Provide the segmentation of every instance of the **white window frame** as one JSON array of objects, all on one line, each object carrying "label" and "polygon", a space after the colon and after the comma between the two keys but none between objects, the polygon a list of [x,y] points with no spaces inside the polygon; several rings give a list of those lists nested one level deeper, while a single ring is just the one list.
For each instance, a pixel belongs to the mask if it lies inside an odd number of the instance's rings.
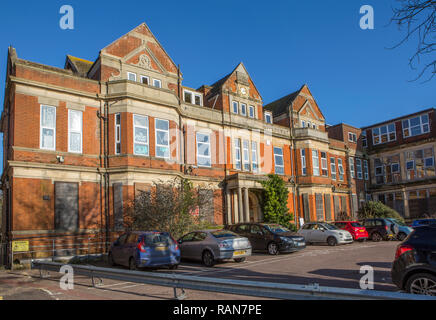
[{"label": "white window frame", "polygon": [[251,163],[252,163],[251,167],[253,172],[259,172],[258,149],[258,145],[256,141],[251,141]]},{"label": "white window frame", "polygon": [[[56,107],[52,106],[44,105],[40,105],[40,149],[47,150],[56,150],[56,111],[57,113]],[[54,110],[54,127],[44,126],[43,127],[42,120],[43,108],[55,109]],[[43,129],[52,130],[53,130],[53,147],[51,148],[44,147],[42,146],[43,138]]]},{"label": "white window frame", "polygon": [[248,140],[242,140],[242,167],[243,171],[251,171],[250,158],[250,141]]},{"label": "white window frame", "polygon": [[[348,132],[348,141],[350,142],[357,143],[357,134],[356,134],[352,132]],[[351,136],[351,140],[350,138]]]},{"label": "white window frame", "polygon": [[[203,99],[202,94],[194,92],[193,91],[184,89],[183,92],[183,101],[186,103],[188,103],[199,106],[203,106]],[[192,98],[192,100],[191,102],[187,102],[186,99],[186,93],[190,93]],[[200,104],[196,104],[195,101],[196,97],[199,97],[200,101]]]},{"label": "white window frame", "polygon": [[361,135],[362,139],[362,147],[366,148],[368,145],[367,140],[367,136],[366,131],[362,131]]},{"label": "white window frame", "polygon": [[302,128],[305,128],[306,123],[303,119],[301,122]]},{"label": "white window frame", "polygon": [[241,115],[243,116],[247,116],[247,104],[245,103],[240,103],[241,111]]},{"label": "white window frame", "polygon": [[232,113],[237,114],[239,114],[239,103],[236,101],[232,101]]},{"label": "white window frame", "polygon": [[[132,72],[127,72],[127,78],[129,81],[133,81],[136,82],[137,80],[137,74]],[[134,76],[134,80],[130,79],[130,76],[132,75]]]},{"label": "white window frame", "polygon": [[356,178],[355,177],[355,172],[354,159],[353,157],[349,157],[349,158],[350,174],[352,179]]},{"label": "white window frame", "polygon": [[368,162],[367,160],[363,160],[364,175],[364,179],[368,181],[369,179],[369,171]]},{"label": "white window frame", "polygon": [[[328,167],[327,152],[320,152],[321,158],[321,172],[320,172],[322,176],[327,177],[328,177]],[[324,169],[327,173],[325,176],[323,173]],[[325,155],[325,157],[322,157],[322,154],[324,153]]]},{"label": "white window frame", "polygon": [[[424,134],[430,132],[430,119],[429,114],[425,114],[410,118],[403,120],[402,121],[402,126],[403,136],[404,138],[408,138]],[[411,120],[417,118],[419,118],[420,124],[418,125],[413,126],[413,128],[418,127],[421,129],[421,133],[413,135],[412,134],[412,128],[410,123],[410,119]],[[427,116],[427,121],[425,124],[422,120],[423,116]],[[406,136],[405,131],[409,129],[409,135]],[[424,131],[424,127],[426,124],[427,128],[427,131]],[[407,121],[407,127],[403,126]]]},{"label": "white window frame", "polygon": [[[330,157],[330,164],[331,176],[332,180],[336,180],[337,178],[336,162],[336,158],[332,157]],[[333,163],[332,161],[333,159]]]},{"label": "white window frame", "polygon": [[[140,76],[140,82],[141,84],[150,85],[150,78],[149,76],[141,75]],[[143,83],[143,78],[146,78],[147,79],[147,83],[145,83],[147,84]]]},{"label": "white window frame", "polygon": [[[248,116],[251,118],[255,118],[255,107],[251,105],[249,105],[248,108]],[[252,115],[251,117],[251,113],[252,111]]]},{"label": "white window frame", "polygon": [[354,159],[356,160],[356,166],[357,178],[361,180],[363,179],[362,168],[362,160],[358,158]]},{"label": "white window frame", "polygon": [[[121,154],[121,115],[120,113],[116,113],[114,118],[115,136],[115,154]],[[118,125],[117,121],[117,117],[119,117],[120,122]],[[120,150],[118,153],[117,149],[118,150],[117,146],[119,143],[120,148],[118,149]]]},{"label": "white window frame", "polygon": [[[144,156],[149,156],[150,151],[149,144],[149,120],[148,116],[133,114],[133,150],[135,155]],[[146,129],[147,135],[146,133],[147,141],[146,143],[140,142],[135,141],[135,129],[136,127]],[[135,152],[135,144],[142,145],[147,147],[147,153],[145,154],[140,154]],[[135,125],[135,117],[138,117],[145,118],[146,125],[145,127],[143,126]]]},{"label": "white window frame", "polygon": [[[169,120],[163,119],[155,118],[155,154],[156,158],[166,159],[170,159],[171,158],[171,154],[170,141],[171,140],[170,133],[170,125]],[[161,132],[166,132],[168,135],[168,145],[157,144],[159,143],[157,141],[158,131]],[[168,149],[168,156],[165,157],[159,156],[157,154],[158,147],[167,147]],[[168,128],[167,130],[159,129],[157,127],[157,122],[160,121],[168,123]]]},{"label": "white window frame", "polygon": [[344,181],[344,172],[342,160],[343,159],[339,158],[337,159],[338,163],[338,170],[339,176],[338,174],[339,181]]},{"label": "white window frame", "polygon": [[[210,168],[212,166],[211,157],[211,135],[206,133],[198,132],[196,134],[196,145],[197,153],[196,151],[197,159],[197,166],[202,167],[206,167]],[[199,151],[201,146],[200,145],[207,145],[208,155],[200,154],[199,155]],[[199,142],[198,136],[200,135],[207,136],[208,138],[208,142]],[[209,164],[210,165],[199,164],[198,158],[200,158],[207,159]]]},{"label": "white window frame", "polygon": [[[242,156],[241,139],[239,138],[235,138],[233,143],[234,155],[234,166],[236,170],[242,170]],[[239,151],[239,158],[238,156],[238,152],[236,151]]]},{"label": "white window frame", "polygon": [[300,152],[301,161],[302,167],[302,175],[305,176],[307,175],[307,169],[306,162],[305,149],[301,149]]},{"label": "white window frame", "polygon": [[[377,145],[387,143],[394,141],[396,141],[396,127],[395,123],[390,123],[388,124],[374,128],[372,130],[373,145]],[[386,128],[387,141],[386,142],[382,142],[382,137],[381,139],[382,134],[381,132],[382,128]],[[394,126],[394,130],[393,131],[389,131],[389,126],[390,126],[392,125]],[[390,137],[390,133],[394,133],[394,137],[395,136],[392,140]],[[380,137],[379,138],[379,142],[378,143],[374,142],[376,141],[376,136]],[[380,134],[376,135],[374,133],[377,129],[379,133]]]},{"label": "white window frame", "polygon": [[[271,124],[272,124],[273,120],[272,115],[273,114],[269,112],[265,112],[264,114],[265,116],[265,122]],[[267,121],[267,117],[269,117],[270,121]]]},{"label": "white window frame", "polygon": [[[70,109],[68,109],[68,152],[75,153],[82,153],[83,147],[83,112],[81,111]],[[70,126],[71,114],[74,113],[80,114],[80,131],[77,131],[71,130]],[[80,149],[79,151],[71,150],[71,146],[70,144],[71,140],[70,137],[72,133],[79,134],[80,134]]]},{"label": "white window frame", "polygon": [[[281,175],[285,175],[284,164],[283,148],[277,147],[273,147],[274,159],[274,167],[275,173]],[[281,157],[283,165],[277,165],[276,157]],[[283,173],[279,173],[277,172],[277,168],[281,168],[283,169]],[[281,152],[281,154],[277,154],[276,151],[276,150],[280,150]]]},{"label": "white window frame", "polygon": [[313,175],[316,176],[320,176],[320,169],[319,158],[319,154],[318,150],[312,150],[312,159]]},{"label": "white window frame", "polygon": [[[157,88],[162,88],[162,81],[159,79],[153,79],[153,86]],[[156,84],[157,83],[160,85],[156,86]]]}]

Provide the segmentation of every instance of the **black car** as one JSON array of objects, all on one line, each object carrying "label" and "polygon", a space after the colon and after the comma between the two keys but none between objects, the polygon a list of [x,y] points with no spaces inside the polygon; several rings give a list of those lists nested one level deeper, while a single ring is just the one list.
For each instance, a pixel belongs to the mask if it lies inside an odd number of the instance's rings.
[{"label": "black car", "polygon": [[395,226],[392,222],[386,219],[382,218],[372,218],[368,219],[364,219],[361,223],[366,229],[368,233],[369,237],[372,241],[389,240],[394,239],[396,231]]},{"label": "black car", "polygon": [[395,258],[391,271],[392,282],[401,289],[410,293],[436,296],[436,224],[418,227],[397,247]]},{"label": "black car", "polygon": [[284,227],[277,224],[259,223],[239,223],[241,224],[230,225],[226,226],[226,229],[230,230],[240,235],[248,238],[252,246],[252,250],[262,251],[267,250],[269,254],[274,255],[278,254],[280,252],[291,252],[298,251],[305,248],[306,245],[304,237]]}]

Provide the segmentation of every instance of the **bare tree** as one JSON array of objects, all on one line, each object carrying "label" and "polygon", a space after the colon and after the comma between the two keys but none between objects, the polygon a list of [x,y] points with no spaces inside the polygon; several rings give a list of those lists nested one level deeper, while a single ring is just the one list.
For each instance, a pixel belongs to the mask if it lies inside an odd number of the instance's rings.
[{"label": "bare tree", "polygon": [[148,191],[140,191],[128,207],[126,221],[126,228],[132,230],[153,230],[170,232],[173,237],[177,238],[185,233],[199,228],[203,228],[212,224],[213,210],[213,191],[207,186],[204,188],[197,187],[196,189],[188,179],[177,179],[167,182],[158,181],[153,183],[153,187]]},{"label": "bare tree", "polygon": [[417,70],[416,66],[422,64],[423,66],[418,75],[413,81],[419,79],[427,72],[431,73],[426,81],[430,81],[436,74],[436,61],[434,52],[436,49],[435,45],[436,33],[436,25],[435,21],[436,13],[436,0],[397,0],[398,7],[393,8],[393,16],[390,21],[397,24],[400,30],[404,27],[407,27],[407,33],[401,41],[392,48],[397,48],[415,36],[418,42],[416,51],[409,59],[409,65],[413,70]]}]

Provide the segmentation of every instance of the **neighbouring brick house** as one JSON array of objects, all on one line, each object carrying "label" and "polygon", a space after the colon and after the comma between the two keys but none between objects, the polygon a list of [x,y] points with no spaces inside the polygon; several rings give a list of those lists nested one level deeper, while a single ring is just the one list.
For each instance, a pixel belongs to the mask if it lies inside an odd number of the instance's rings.
[{"label": "neighbouring brick house", "polygon": [[435,109],[431,108],[422,111],[362,128],[362,132],[364,136],[364,146],[370,159],[371,175],[371,185],[369,190],[374,200],[380,201],[391,207],[407,218],[412,219],[436,214],[436,186],[435,163],[436,132],[435,128],[436,118]]},{"label": "neighbouring brick house", "polygon": [[299,90],[266,105],[243,64],[213,84],[194,89],[182,85],[183,77],[179,69],[144,23],[101,50],[96,60],[92,62],[67,55],[64,70],[20,59],[14,48],[9,48],[4,109],[1,120],[1,130],[4,134],[4,168],[2,178],[2,188],[4,197],[3,233],[7,242],[17,238],[51,235],[100,234],[110,235],[122,229],[124,209],[140,190],[150,190],[153,181],[185,177],[210,193],[212,213],[208,218],[217,224],[262,220],[260,181],[269,173],[276,173],[282,177],[290,191],[288,205],[298,225],[300,217],[307,221],[333,221],[341,211],[354,216],[360,204],[368,199],[370,165],[362,144],[361,130],[348,125],[326,126],[324,115],[306,84]]}]

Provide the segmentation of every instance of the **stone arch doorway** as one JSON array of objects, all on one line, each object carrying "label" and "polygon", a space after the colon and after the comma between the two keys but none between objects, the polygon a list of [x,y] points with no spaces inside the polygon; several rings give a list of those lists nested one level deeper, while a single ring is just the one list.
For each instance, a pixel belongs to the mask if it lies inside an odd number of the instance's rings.
[{"label": "stone arch doorway", "polygon": [[262,222],[263,220],[263,216],[262,209],[260,203],[259,196],[255,193],[250,191],[249,194],[249,210],[250,222]]}]

